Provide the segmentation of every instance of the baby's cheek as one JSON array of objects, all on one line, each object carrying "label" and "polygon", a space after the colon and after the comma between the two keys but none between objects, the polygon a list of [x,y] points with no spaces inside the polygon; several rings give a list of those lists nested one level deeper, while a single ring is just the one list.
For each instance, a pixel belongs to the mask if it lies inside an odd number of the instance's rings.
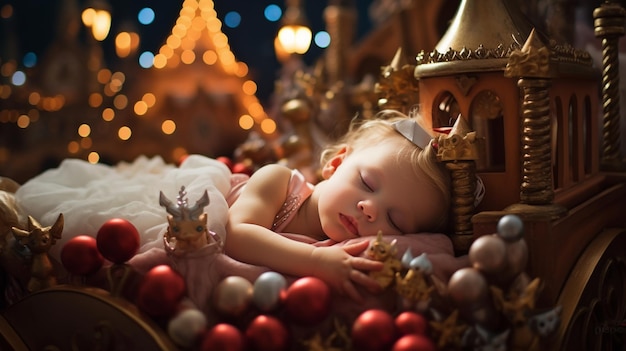
[{"label": "baby's cheek", "polygon": [[324,220],[320,217],[323,233],[330,239],[337,242],[340,242],[348,238],[344,232],[343,234],[343,228],[339,226],[339,224],[328,219]]}]

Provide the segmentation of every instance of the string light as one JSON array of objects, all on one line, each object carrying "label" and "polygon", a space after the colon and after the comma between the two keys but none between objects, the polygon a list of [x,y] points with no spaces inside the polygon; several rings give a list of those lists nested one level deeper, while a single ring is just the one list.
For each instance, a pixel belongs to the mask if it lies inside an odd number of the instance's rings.
[{"label": "string light", "polygon": [[310,46],[312,35],[311,29],[308,26],[307,20],[302,9],[302,0],[287,0],[287,7],[282,25],[277,35],[277,39],[275,42],[275,49],[278,57],[283,57],[295,54],[303,54],[307,52]]},{"label": "string light", "polygon": [[[120,27],[112,38],[116,56],[122,58],[135,57],[143,68],[162,70],[187,65],[204,65],[213,69],[219,69],[240,81],[241,87],[238,93],[244,108],[243,114],[237,117],[240,128],[245,131],[255,129],[263,133],[270,134],[275,132],[276,124],[267,114],[256,95],[259,88],[256,82],[248,78],[249,68],[246,63],[238,61],[231,49],[228,38],[222,31],[222,26],[237,27],[242,19],[238,13],[230,12],[223,22],[218,18],[212,0],[184,0],[176,22],[164,43],[155,53],[148,51],[137,53],[141,39],[132,26]],[[135,92],[125,92],[126,74],[101,67],[103,61],[95,61],[92,56],[83,61],[90,80],[98,84],[90,86],[81,101],[86,109],[73,119],[65,118],[65,123],[75,128],[74,140],[65,141],[62,147],[69,154],[86,158],[91,162],[99,162],[101,154],[91,149],[103,147],[97,143],[111,143],[111,138],[106,139],[106,133],[118,133],[115,139],[130,140],[133,134],[129,124],[120,127],[119,123],[125,123],[128,114],[152,118],[157,101],[157,94],[150,91],[137,100]],[[14,99],[17,92],[28,91],[23,100],[30,108],[0,109],[0,123],[11,123],[22,129],[30,129],[41,118],[48,125],[51,121],[46,114],[61,111],[67,106],[77,111],[76,99],[64,93],[47,95],[28,79],[32,76],[18,66],[18,61],[0,59],[0,74],[8,79],[9,84],[0,84],[0,99]],[[86,8],[81,12],[81,19],[90,36],[97,41],[102,41],[109,37],[111,30],[111,8],[105,0],[88,0]],[[180,128],[178,119],[168,119],[161,122],[159,130],[164,135],[173,135]],[[155,15],[152,9],[145,8],[141,12],[139,21],[146,26],[154,21]],[[39,64],[35,53],[30,52],[22,58],[24,67],[33,68]],[[4,6],[2,10],[3,18],[11,17],[13,8]],[[172,151],[172,155],[181,156],[188,152],[183,146]],[[11,158],[12,150],[0,147],[8,153],[7,159]],[[110,127],[100,128],[99,123],[111,123]],[[159,117],[148,123],[158,124]]]},{"label": "string light", "polygon": [[96,152],[90,152],[88,156],[88,162],[94,164],[98,163],[100,159],[100,155]]},{"label": "string light", "polygon": [[78,132],[79,136],[83,137],[87,137],[90,135],[91,131],[91,127],[87,124],[81,124],[78,129]]},{"label": "string light", "polygon": [[89,4],[87,8],[84,9],[81,16],[83,23],[86,27],[91,28],[91,32],[95,40],[102,41],[108,36],[111,26],[111,18],[110,7],[105,0],[92,0]]},{"label": "string light", "polygon": [[[229,46],[228,37],[221,31],[222,23],[217,17],[212,0],[185,0],[170,34],[153,58],[152,67],[157,69],[174,68],[180,63],[189,65],[198,61],[197,55],[201,55],[201,62],[208,66],[216,65],[227,73],[243,78],[248,74],[248,66],[244,63],[237,61]],[[252,129],[257,122],[262,131],[271,130],[270,135],[276,129],[262,127],[263,120],[270,119],[257,99],[252,99],[244,99],[244,106],[248,112],[247,116],[254,122],[251,126],[248,118],[242,116],[239,121],[240,127],[245,130]],[[250,80],[242,82],[242,89],[246,95],[254,95],[257,89],[256,83]],[[204,35],[215,49],[208,49],[196,54],[198,48],[196,42]],[[141,116],[148,111],[141,105],[135,104],[135,113]],[[236,22],[236,15],[231,13],[232,20]],[[275,125],[273,121],[265,125]]]},{"label": "string light", "polygon": [[161,128],[164,134],[170,135],[174,133],[176,129],[176,124],[173,120],[169,120],[169,119],[162,122]]},{"label": "string light", "polygon": [[119,139],[124,140],[129,140],[132,134],[132,130],[127,126],[123,126],[118,129],[118,135]]}]

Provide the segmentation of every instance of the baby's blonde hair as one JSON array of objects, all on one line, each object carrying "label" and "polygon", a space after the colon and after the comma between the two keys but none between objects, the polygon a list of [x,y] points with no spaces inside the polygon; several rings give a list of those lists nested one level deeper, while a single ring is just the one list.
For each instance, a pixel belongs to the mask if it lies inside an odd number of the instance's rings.
[{"label": "baby's blonde hair", "polygon": [[418,118],[415,114],[408,116],[400,112],[392,110],[382,110],[372,119],[352,122],[347,133],[335,143],[326,147],[321,154],[321,165],[323,165],[335,155],[346,145],[350,146],[351,150],[357,150],[369,147],[389,138],[399,138],[406,141],[397,151],[396,156],[398,161],[410,165],[416,177],[420,174],[425,174],[428,180],[440,195],[444,210],[440,218],[434,219],[432,228],[420,228],[424,230],[440,231],[445,230],[449,212],[451,192],[450,187],[450,177],[449,172],[442,163],[438,161],[436,156],[437,152],[431,142],[423,149],[409,141],[393,127],[393,123],[399,120],[409,118]]}]

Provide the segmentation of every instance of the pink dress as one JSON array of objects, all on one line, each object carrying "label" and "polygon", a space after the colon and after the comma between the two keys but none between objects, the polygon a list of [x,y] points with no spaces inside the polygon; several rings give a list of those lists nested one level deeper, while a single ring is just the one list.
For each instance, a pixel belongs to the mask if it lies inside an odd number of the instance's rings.
[{"label": "pink dress", "polygon": [[[306,181],[304,175],[297,170],[292,170],[288,188],[288,194],[285,201],[276,215],[272,225],[271,230],[278,233],[282,232],[292,219],[295,214],[302,204],[312,193],[314,185]],[[226,197],[229,208],[235,202],[243,190],[249,177],[243,174],[233,174],[231,177],[231,190]]]}]

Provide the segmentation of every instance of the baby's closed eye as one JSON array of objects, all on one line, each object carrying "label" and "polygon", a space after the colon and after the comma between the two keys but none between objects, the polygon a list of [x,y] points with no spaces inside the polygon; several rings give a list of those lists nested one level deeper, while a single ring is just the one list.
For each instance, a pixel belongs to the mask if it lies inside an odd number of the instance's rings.
[{"label": "baby's closed eye", "polygon": [[374,189],[370,181],[369,183],[367,179],[366,181],[366,177],[364,177],[363,173],[359,173],[359,176],[361,183],[367,191],[372,192],[374,191]]},{"label": "baby's closed eye", "polygon": [[388,212],[387,216],[387,220],[391,227],[395,229],[401,233],[401,234],[404,233],[404,232],[393,218],[392,214]]}]

